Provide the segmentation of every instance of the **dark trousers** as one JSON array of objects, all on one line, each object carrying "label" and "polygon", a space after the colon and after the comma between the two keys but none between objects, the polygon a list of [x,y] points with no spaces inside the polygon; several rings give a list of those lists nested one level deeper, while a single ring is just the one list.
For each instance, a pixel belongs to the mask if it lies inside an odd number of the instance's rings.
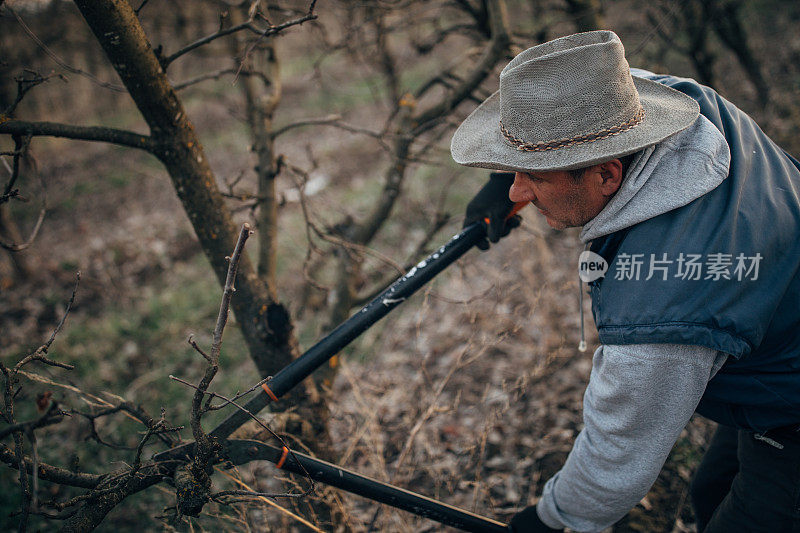
[{"label": "dark trousers", "polygon": [[707,533],[738,532],[787,532],[800,533],[800,434],[787,431],[769,432],[764,436],[772,440],[773,444],[760,440],[751,432],[723,426],[719,426],[691,484],[691,498],[697,520],[698,531]]}]

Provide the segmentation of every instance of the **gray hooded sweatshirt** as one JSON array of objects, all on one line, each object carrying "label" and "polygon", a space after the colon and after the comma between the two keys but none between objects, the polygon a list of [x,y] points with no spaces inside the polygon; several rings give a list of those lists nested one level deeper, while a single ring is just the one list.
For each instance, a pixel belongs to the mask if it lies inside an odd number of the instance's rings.
[{"label": "gray hooded sweatshirt", "polygon": [[[672,447],[700,401],[708,382],[724,364],[728,355],[705,347],[673,344],[603,345],[594,352],[590,381],[584,396],[584,425],[562,469],[546,483],[536,509],[542,521],[552,528],[567,528],[582,532],[601,531],[620,519],[644,497],[656,479]],[[723,135],[701,115],[692,126],[643,151],[634,159],[618,192],[599,214],[583,227],[582,242],[613,233],[687,204],[717,187],[728,175],[730,153]],[[633,69],[632,74],[642,76],[650,73]]]}]

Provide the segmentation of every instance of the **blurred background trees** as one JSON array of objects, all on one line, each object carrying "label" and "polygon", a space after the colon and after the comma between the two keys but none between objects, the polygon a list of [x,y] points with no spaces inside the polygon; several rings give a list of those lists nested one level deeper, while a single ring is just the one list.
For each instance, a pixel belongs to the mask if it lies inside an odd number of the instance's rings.
[{"label": "blurred background trees", "polygon": [[[37,430],[38,437],[3,441],[9,464],[15,448],[76,472],[112,471],[109,461],[132,461],[132,454],[105,445],[136,447],[163,407],[170,425],[185,424],[192,391],[168,380],[169,373],[198,379],[206,363],[183,341],[190,331],[208,346],[220,290],[240,222],[250,222],[257,231],[241,264],[233,308],[237,326],[228,328],[217,387],[232,394],[275,372],[458,229],[464,205],[485,179],[485,172],[457,167],[449,160],[449,138],[458,122],[497,88],[497,72],[514,54],[536,43],[577,31],[608,27],[621,35],[631,65],[693,78],[710,85],[751,114],[774,140],[794,155],[799,152],[800,41],[792,31],[800,17],[800,6],[774,0],[659,0],[645,4],[631,0],[475,0],[272,2],[124,0],[95,2],[0,1],[0,245],[0,360],[9,369],[48,338],[61,317],[78,269],[83,278],[69,319],[50,349],[75,370],[45,366],[20,380],[15,422],[38,418],[36,395],[50,394],[64,410],[91,414],[132,404],[150,417],[104,416],[96,422],[80,414]],[[338,358],[267,418],[276,428],[326,459],[358,465],[380,477],[466,505],[456,493],[472,493],[475,508],[504,520],[536,493],[536,484],[556,467],[573,434],[554,434],[551,424],[580,429],[579,401],[585,362],[571,347],[578,286],[572,274],[574,235],[542,229],[529,213],[523,244],[505,245],[446,272],[430,291],[394,312],[418,317],[386,319],[345,352],[351,366],[338,375]],[[567,392],[552,385],[543,405],[566,421],[529,428],[507,403],[504,414],[518,432],[492,445],[493,433],[444,421],[440,404],[424,398],[461,397],[487,379],[521,404],[532,401],[525,393],[559,368],[575,368]],[[294,511],[321,525],[348,529],[417,527],[395,513],[381,518],[366,504],[324,491],[311,505],[297,504]],[[473,373],[474,382],[458,382],[444,369],[424,367],[441,355],[501,353],[514,361],[516,341],[527,358],[516,362],[529,370],[522,381],[492,366]],[[78,488],[42,481],[39,497],[21,495],[17,473],[0,471],[6,514],[28,507],[31,524],[54,511],[42,502],[63,502],[81,493]],[[395,386],[419,378],[414,370],[388,363],[395,351],[424,361],[419,383],[409,388],[406,413],[377,418],[364,412],[390,394],[382,387],[370,390],[369,374],[397,372]],[[682,484],[696,458],[682,448],[657,509],[638,509],[653,520],[646,529],[671,528],[687,519]],[[261,507],[209,507],[195,523],[211,527],[298,523]],[[140,510],[155,524],[163,508],[174,505],[174,496],[150,489],[113,510],[117,528],[140,527]],[[470,478],[448,477],[421,456],[412,468],[416,439],[440,439],[458,461],[471,465]],[[538,273],[512,306],[514,282],[502,273],[508,266]],[[508,474],[538,446],[542,435],[559,445],[524,467],[519,480]],[[256,466],[239,480],[275,486],[274,473]],[[386,426],[393,416],[415,428],[411,437]],[[348,411],[339,394],[353,394],[366,400]],[[486,312],[511,305],[513,320]],[[438,428],[438,437],[424,436],[427,426]],[[22,519],[15,515],[5,524],[16,528]],[[702,430],[689,435],[702,447]],[[452,344],[436,345],[442,336],[451,336]],[[147,453],[161,449],[150,438]],[[211,412],[207,426],[222,416]]]}]

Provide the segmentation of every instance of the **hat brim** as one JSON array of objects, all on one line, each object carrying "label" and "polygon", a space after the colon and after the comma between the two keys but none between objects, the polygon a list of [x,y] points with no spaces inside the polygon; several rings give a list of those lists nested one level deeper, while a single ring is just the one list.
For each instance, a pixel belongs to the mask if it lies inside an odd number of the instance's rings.
[{"label": "hat brim", "polygon": [[633,77],[645,115],[642,121],[636,126],[619,134],[602,139],[559,149],[537,152],[519,150],[504,137],[500,130],[500,98],[499,91],[489,97],[465,119],[456,131],[451,142],[451,153],[455,162],[463,165],[505,171],[539,171],[568,170],[582,168],[630,154],[657,143],[690,126],[699,117],[699,104],[690,97],[665,85],[644,78]]}]

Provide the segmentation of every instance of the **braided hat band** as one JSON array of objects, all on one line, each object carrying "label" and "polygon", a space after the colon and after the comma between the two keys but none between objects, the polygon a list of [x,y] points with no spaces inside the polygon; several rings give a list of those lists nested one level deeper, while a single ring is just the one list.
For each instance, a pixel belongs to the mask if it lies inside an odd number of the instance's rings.
[{"label": "braided hat band", "polygon": [[504,126],[502,120],[499,121],[500,129],[504,137],[520,151],[539,152],[558,149],[591,142],[607,138],[629,130],[641,123],[645,116],[645,110],[640,106],[638,110],[631,119],[618,125],[597,131],[593,133],[555,140],[532,143],[526,142],[513,136]]},{"label": "braided hat band", "polygon": [[500,73],[499,88],[465,119],[456,131],[451,142],[451,153],[455,162],[464,165],[506,171],[540,171],[577,169],[624,156],[659,142],[691,125],[699,116],[699,105],[693,98],[652,78],[644,70],[635,77],[624,55],[624,48],[618,36],[611,31],[596,31],[565,36],[530,48],[517,55]]}]

